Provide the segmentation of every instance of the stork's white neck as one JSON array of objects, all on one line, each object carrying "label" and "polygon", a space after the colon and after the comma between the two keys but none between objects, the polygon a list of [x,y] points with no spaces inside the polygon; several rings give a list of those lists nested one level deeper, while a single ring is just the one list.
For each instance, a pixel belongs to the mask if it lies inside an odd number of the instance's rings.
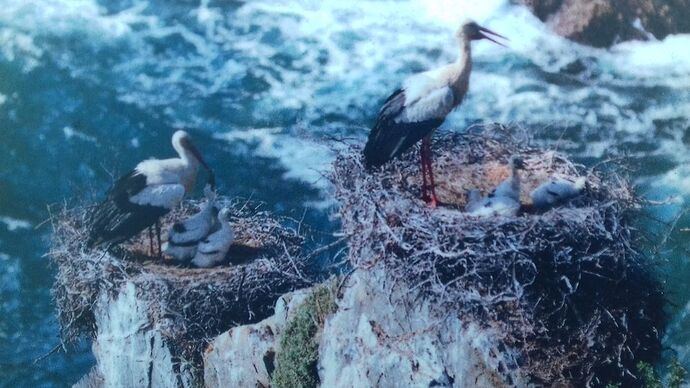
[{"label": "stork's white neck", "polygon": [[471,70],[472,65],[471,50],[471,44],[470,40],[463,37],[463,38],[459,40],[459,53],[458,57],[456,61],[456,65],[458,68],[458,77],[461,78],[465,73],[468,77]]},{"label": "stork's white neck", "polygon": [[472,67],[471,48],[471,44],[470,40],[461,35],[458,40],[459,46],[459,54],[457,59],[451,66],[450,79],[448,80],[450,85],[454,90],[457,99],[456,104],[459,104],[467,91],[469,83],[469,79]]},{"label": "stork's white neck", "polygon": [[200,163],[194,154],[178,142],[174,142],[173,145],[174,148],[184,163],[194,168],[198,167]]}]

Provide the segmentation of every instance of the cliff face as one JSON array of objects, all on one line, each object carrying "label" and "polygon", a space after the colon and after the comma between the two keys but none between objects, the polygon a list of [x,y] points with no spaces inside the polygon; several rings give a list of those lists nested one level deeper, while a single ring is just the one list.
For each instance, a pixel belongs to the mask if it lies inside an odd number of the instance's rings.
[{"label": "cliff face", "polygon": [[97,368],[99,375],[103,377],[105,387],[142,387],[147,386],[176,388],[194,386],[194,379],[191,373],[179,364],[179,360],[174,360],[169,348],[164,342],[159,328],[152,323],[149,317],[149,304],[137,298],[135,286],[131,283],[126,283],[120,294],[113,298],[102,296],[95,311],[96,322],[98,329],[96,339],[93,345],[93,351],[98,364]]},{"label": "cliff face", "polygon": [[498,387],[507,385],[507,381],[495,372],[505,368],[502,358],[510,354],[499,355],[491,353],[493,339],[491,329],[480,329],[477,324],[465,324],[456,316],[438,317],[431,312],[430,303],[425,302],[413,307],[414,302],[399,293],[391,295],[384,272],[376,271],[356,271],[349,280],[342,299],[338,303],[338,311],[327,320],[319,350],[319,374],[323,387],[361,387],[368,386],[389,387],[404,386],[415,387]]},{"label": "cliff face", "polygon": [[[506,380],[494,371],[505,370],[502,359],[509,354],[498,355],[490,353],[492,338],[491,331],[474,324],[464,324],[456,317],[439,319],[430,314],[428,302],[410,311],[411,302],[400,295],[394,297],[399,302],[391,305],[384,273],[377,271],[356,271],[348,280],[336,312],[326,319],[318,349],[318,375],[321,387],[364,387],[368,386],[389,387],[403,386],[412,387],[450,387],[454,386],[493,387],[508,386]],[[285,295],[277,302],[275,315],[255,324],[236,327],[216,338],[211,344],[204,357],[204,382],[207,387],[268,387],[271,383],[271,374],[279,365],[275,356],[283,350],[279,346],[286,327],[312,290],[308,289]]]},{"label": "cliff face", "polygon": [[214,339],[204,355],[204,382],[206,387],[269,387],[271,380],[271,375],[275,369],[275,357],[280,348],[280,339],[284,333],[287,324],[292,318],[296,309],[303,303],[312,289],[305,289],[283,295],[277,301],[274,315],[256,324],[239,326],[232,329]]}]

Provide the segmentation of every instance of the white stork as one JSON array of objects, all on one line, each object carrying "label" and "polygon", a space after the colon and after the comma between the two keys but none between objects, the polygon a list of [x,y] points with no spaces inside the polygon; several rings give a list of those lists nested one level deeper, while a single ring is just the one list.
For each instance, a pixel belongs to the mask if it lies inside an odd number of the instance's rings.
[{"label": "white stork", "polygon": [[214,225],[218,211],[215,204],[216,194],[210,185],[206,185],[204,192],[207,200],[202,206],[200,211],[181,222],[177,222],[173,224],[168,232],[167,242],[163,243],[163,252],[169,255],[179,262],[187,262],[193,258],[197,250],[197,246],[209,233]]},{"label": "white stork", "polygon": [[460,54],[456,62],[437,69],[413,75],[404,81],[402,87],[389,96],[380,110],[377,120],[369,135],[364,151],[365,163],[368,168],[379,166],[400,155],[422,139],[421,158],[423,182],[422,189],[422,197],[432,208],[438,204],[435,193],[432,166],[431,137],[434,130],[442,124],[448,114],[461,103],[469,87],[469,80],[472,67],[471,52],[471,40],[487,39],[503,46],[487,34],[506,38],[471,21],[467,21],[459,28],[456,35],[460,48]]},{"label": "white stork", "polygon": [[[199,165],[203,165],[210,173],[211,184],[213,184],[213,174],[199,152],[193,145],[187,132],[179,130],[172,136],[172,145],[180,157],[167,159],[151,159],[140,162],[133,170],[117,180],[108,192],[105,200],[95,207],[90,216],[90,225],[88,245],[93,247],[104,244],[114,245],[134,237],[143,230],[157,223],[160,218],[180,203],[185,194],[193,190]],[[158,241],[160,250],[160,233],[158,229]]]},{"label": "white stork", "polygon": [[538,210],[544,211],[567,201],[578,196],[584,191],[586,184],[586,177],[579,177],[574,182],[561,178],[555,178],[543,183],[534,190],[530,195],[533,207]]},{"label": "white stork", "polygon": [[511,161],[512,172],[510,176],[500,183],[489,195],[485,197],[469,211],[469,214],[482,217],[498,215],[507,216],[514,216],[518,214],[520,207],[521,180],[519,171],[524,169],[524,163],[522,159],[514,157]]},{"label": "white stork", "polygon": [[220,225],[220,229],[214,232],[201,241],[197,248],[196,254],[192,260],[192,264],[197,267],[206,268],[212,267],[219,264],[224,261],[231,245],[234,240],[234,234],[229,220],[230,212],[228,208],[223,208],[218,215],[218,220]]}]

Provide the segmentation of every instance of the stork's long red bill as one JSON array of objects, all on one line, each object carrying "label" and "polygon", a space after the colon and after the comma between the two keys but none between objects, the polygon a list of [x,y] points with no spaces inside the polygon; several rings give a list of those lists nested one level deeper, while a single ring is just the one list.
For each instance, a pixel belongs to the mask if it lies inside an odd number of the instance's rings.
[{"label": "stork's long red bill", "polygon": [[509,39],[506,37],[488,29],[483,27],[479,27],[480,33],[482,37],[495,43],[504,47],[508,47],[506,45],[496,40],[488,34],[490,34],[508,41]]}]

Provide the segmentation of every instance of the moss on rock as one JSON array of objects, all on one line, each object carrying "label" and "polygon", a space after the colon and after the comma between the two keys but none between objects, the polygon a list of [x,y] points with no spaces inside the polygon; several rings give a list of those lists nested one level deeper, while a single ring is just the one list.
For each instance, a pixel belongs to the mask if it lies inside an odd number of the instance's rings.
[{"label": "moss on rock", "polygon": [[272,377],[272,385],[277,388],[299,388],[318,387],[319,379],[317,370],[319,338],[327,316],[335,312],[337,308],[335,301],[335,293],[332,287],[327,285],[316,288],[303,304],[299,307],[293,319],[289,322],[280,342],[280,349],[277,356],[277,365]]}]

